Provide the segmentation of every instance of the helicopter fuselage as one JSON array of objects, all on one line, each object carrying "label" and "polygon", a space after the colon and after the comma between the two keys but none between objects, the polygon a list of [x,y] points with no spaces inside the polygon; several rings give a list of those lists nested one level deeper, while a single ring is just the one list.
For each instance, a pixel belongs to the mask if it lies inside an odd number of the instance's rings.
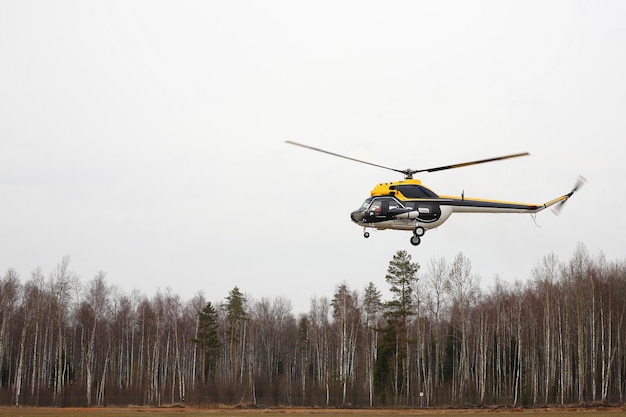
[{"label": "helicopter fuselage", "polygon": [[422,234],[426,230],[438,227],[442,224],[455,212],[478,213],[536,213],[557,202],[562,200],[562,197],[542,205],[470,198],[447,196],[439,196],[416,179],[409,179],[401,181],[377,184],[359,209],[351,213],[351,220],[356,224],[365,228],[372,228],[380,230],[390,229],[418,231]]}]

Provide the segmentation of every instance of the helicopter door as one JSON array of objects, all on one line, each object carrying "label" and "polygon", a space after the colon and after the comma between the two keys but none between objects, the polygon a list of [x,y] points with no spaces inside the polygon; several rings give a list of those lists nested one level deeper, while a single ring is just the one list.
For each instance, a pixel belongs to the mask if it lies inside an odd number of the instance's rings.
[{"label": "helicopter door", "polygon": [[380,214],[381,216],[385,216],[388,214],[389,210],[389,201],[385,200],[382,200],[381,203],[381,207]]},{"label": "helicopter door", "polygon": [[397,208],[401,206],[396,200],[389,198],[375,198],[368,209],[366,215],[367,221],[373,222],[386,220],[392,217],[390,214],[390,210],[393,205],[393,208]]}]

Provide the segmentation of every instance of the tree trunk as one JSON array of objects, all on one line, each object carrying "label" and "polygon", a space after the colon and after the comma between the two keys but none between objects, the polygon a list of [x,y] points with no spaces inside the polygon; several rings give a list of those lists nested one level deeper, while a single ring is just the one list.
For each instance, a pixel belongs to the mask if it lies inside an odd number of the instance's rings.
[{"label": "tree trunk", "polygon": [[17,368],[15,380],[15,399],[14,403],[17,408],[20,404],[19,403],[20,399],[22,382],[24,359],[25,343],[28,326],[28,324],[25,324],[22,329],[21,333],[19,349],[19,355]]}]

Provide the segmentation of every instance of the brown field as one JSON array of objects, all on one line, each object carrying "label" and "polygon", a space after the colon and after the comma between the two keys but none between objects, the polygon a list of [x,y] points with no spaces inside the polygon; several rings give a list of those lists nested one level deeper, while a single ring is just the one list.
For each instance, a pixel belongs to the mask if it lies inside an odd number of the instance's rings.
[{"label": "brown field", "polygon": [[288,416],[353,417],[359,416],[376,417],[385,417],[397,415],[423,417],[435,416],[448,417],[485,417],[489,414],[497,413],[499,417],[536,417],[540,414],[549,413],[549,417],[564,417],[568,416],[583,417],[597,417],[608,414],[612,417],[626,416],[626,408],[620,407],[574,408],[510,409],[469,409],[465,410],[455,409],[426,409],[313,409],[309,408],[297,409],[280,408],[276,409],[270,409],[204,408],[152,408],[136,407],[114,408],[68,408],[0,407],[0,417],[39,417],[43,416],[96,417],[126,416],[147,417],[197,417],[201,416],[214,417],[228,416],[243,417],[284,417]]}]

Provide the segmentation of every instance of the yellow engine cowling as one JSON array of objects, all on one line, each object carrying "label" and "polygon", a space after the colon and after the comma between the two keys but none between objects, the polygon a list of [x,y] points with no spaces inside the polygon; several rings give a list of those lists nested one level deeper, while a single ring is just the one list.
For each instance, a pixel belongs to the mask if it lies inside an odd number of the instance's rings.
[{"label": "yellow engine cowling", "polygon": [[373,197],[380,196],[394,196],[401,200],[405,200],[409,198],[403,194],[394,188],[400,185],[414,185],[423,186],[422,181],[415,179],[408,179],[406,180],[376,184],[369,194]]}]

